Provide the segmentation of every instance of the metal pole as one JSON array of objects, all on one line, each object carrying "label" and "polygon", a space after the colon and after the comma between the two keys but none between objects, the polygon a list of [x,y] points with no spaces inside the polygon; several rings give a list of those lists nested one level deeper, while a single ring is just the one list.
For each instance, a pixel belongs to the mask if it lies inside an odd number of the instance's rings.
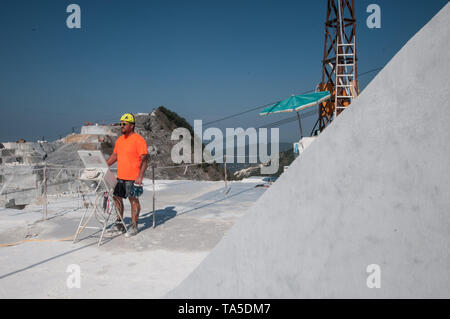
[{"label": "metal pole", "polygon": [[297,114],[299,124],[301,139],[303,138],[303,134],[302,129],[300,116],[298,111]]},{"label": "metal pole", "polygon": [[44,179],[43,184],[44,190],[43,194],[44,200],[43,206],[44,204],[43,210],[44,208],[44,220],[47,220],[48,212],[47,192],[47,165],[45,165],[43,175],[44,173]]},{"label": "metal pole", "polygon": [[153,228],[157,227],[156,226],[156,222],[155,207],[155,167],[153,163],[152,168],[152,180],[153,186],[152,184],[153,206]]},{"label": "metal pole", "polygon": [[226,197],[228,197],[228,193],[227,176],[227,169],[226,158],[226,154],[224,157],[224,175],[225,187],[225,191]]}]

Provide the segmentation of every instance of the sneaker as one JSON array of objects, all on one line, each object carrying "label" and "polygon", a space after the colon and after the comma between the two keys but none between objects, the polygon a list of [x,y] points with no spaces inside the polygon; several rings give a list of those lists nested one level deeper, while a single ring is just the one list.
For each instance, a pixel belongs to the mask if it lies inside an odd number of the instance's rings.
[{"label": "sneaker", "polygon": [[113,227],[113,231],[119,232],[121,233],[125,233],[126,231],[124,226],[121,221],[116,221]]},{"label": "sneaker", "polygon": [[139,232],[138,227],[136,223],[132,223],[128,229],[127,234],[126,232],[125,237],[130,237],[134,236]]}]

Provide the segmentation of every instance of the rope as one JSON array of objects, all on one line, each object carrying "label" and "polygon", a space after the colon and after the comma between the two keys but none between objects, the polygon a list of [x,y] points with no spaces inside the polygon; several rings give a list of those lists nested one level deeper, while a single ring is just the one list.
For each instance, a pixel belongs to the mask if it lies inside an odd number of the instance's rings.
[{"label": "rope", "polygon": [[[206,164],[212,165],[212,162],[200,162],[202,163],[197,163],[189,164],[174,166],[169,166],[155,167],[155,169],[165,169],[182,168],[186,168],[188,167]],[[212,158],[211,161],[216,161],[220,159],[223,159],[223,157],[232,158],[251,158],[258,157],[258,155],[243,155],[245,156],[236,155],[230,156],[232,155],[225,155],[222,157],[216,158]]]}]

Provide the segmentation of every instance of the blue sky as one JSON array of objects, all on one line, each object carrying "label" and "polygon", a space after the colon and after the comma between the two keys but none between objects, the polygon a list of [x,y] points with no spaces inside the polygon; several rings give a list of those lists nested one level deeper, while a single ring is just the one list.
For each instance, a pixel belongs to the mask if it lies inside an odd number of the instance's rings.
[{"label": "blue sky", "polygon": [[[13,141],[21,138],[35,140],[43,136],[51,140],[71,132],[72,127],[79,127],[85,121],[111,123],[126,112],[149,112],[160,104],[175,111],[192,123],[194,119],[209,121],[313,89],[321,78],[321,62],[323,53],[326,0],[294,1],[216,1],[70,0],[2,0],[0,12],[0,105],[4,120],[0,128],[0,141]],[[356,0],[359,73],[385,65],[405,43],[446,4],[447,0],[412,1],[404,0]],[[292,116],[288,114],[260,118],[256,111],[240,117],[218,123],[216,127],[255,127]],[[66,8],[71,2],[81,6],[82,28],[78,30],[66,28]],[[382,29],[367,29],[367,6],[372,3],[380,5],[382,12]],[[280,128],[281,141],[290,142],[298,138],[298,124],[294,122]],[[310,130],[315,121],[314,116],[304,119],[305,131]],[[377,73],[373,74],[359,78],[363,88]]]}]

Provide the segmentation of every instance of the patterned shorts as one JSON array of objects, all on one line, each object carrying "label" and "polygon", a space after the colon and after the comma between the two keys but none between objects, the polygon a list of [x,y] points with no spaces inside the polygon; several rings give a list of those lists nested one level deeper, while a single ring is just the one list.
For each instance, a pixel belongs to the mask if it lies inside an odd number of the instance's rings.
[{"label": "patterned shorts", "polygon": [[117,183],[114,190],[114,195],[119,197],[124,198],[130,197],[130,193],[132,186],[133,188],[134,181],[117,179]]}]

